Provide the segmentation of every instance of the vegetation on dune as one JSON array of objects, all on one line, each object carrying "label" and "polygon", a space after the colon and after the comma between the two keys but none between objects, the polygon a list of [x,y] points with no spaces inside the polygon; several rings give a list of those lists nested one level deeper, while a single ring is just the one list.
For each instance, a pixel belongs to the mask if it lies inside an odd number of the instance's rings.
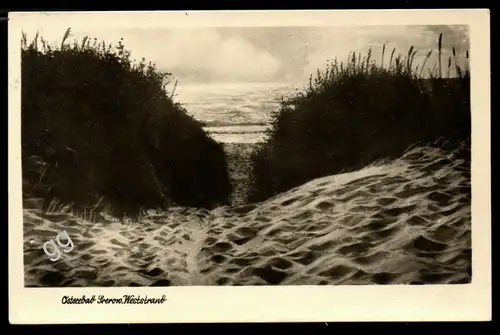
[{"label": "vegetation on dune", "polygon": [[[23,193],[25,197],[41,197],[49,207],[53,198],[76,209],[97,210],[107,205],[117,213],[132,214],[147,208],[165,208],[171,205],[208,208],[229,203],[232,189],[229,173],[234,182],[243,183],[241,156],[246,161],[248,155],[239,154],[229,160],[232,170],[228,166],[223,147],[206,134],[201,123],[190,117],[181,106],[173,101],[173,93],[166,89],[172,79],[171,74],[161,72],[151,63],[133,61],[121,41],[114,47],[96,39],[84,38],[81,42],[67,43],[69,28],[59,46],[52,46],[37,35],[29,44],[24,34],[22,41],[22,139]],[[431,54],[427,54],[423,65],[419,68],[413,66],[417,52],[412,47],[405,56],[386,55],[384,46],[380,65],[371,60],[371,49],[365,57],[358,54],[350,54],[347,62],[328,62],[325,70],[311,77],[308,87],[291,98],[283,101],[274,113],[267,142],[260,145],[250,156],[250,181],[240,193],[248,194],[247,202],[261,201],[315,178],[358,169],[377,161],[400,157],[408,147],[418,144],[432,145],[442,138],[450,148],[470,138],[470,82],[468,68],[459,67],[456,52],[443,63],[440,36],[438,46],[438,62],[428,76],[423,72]],[[450,79],[450,72],[457,75]]]},{"label": "vegetation on dune", "polygon": [[29,44],[24,33],[22,40],[22,141],[23,189],[25,196],[38,197],[50,200],[54,198],[78,208],[106,204],[121,212],[133,213],[140,208],[157,208],[175,204],[183,206],[206,207],[227,203],[231,190],[223,148],[205,133],[201,124],[188,115],[183,108],[172,100],[173,92],[166,91],[172,75],[160,71],[151,63],[133,61],[121,41],[114,47],[90,38],[71,44],[65,43],[70,33],[68,28],[60,46],[53,47],[37,35]]},{"label": "vegetation on dune", "polygon": [[[432,55],[429,51],[420,69],[413,66],[417,51],[411,47],[405,57],[391,53],[388,63],[384,64],[385,45],[382,52],[382,63],[377,64],[371,60],[371,49],[365,57],[351,53],[346,63],[328,62],[325,72],[318,71],[316,77],[311,79],[308,88],[287,100],[283,100],[279,108],[274,114],[267,142],[260,145],[252,156],[252,171],[249,202],[261,201],[315,178],[358,169],[379,160],[399,157],[409,147],[416,144],[432,145],[439,139],[444,139],[450,147],[470,138],[470,87],[469,70],[458,65],[455,49],[443,67],[441,46],[442,38],[440,34],[438,44],[438,64],[426,76],[424,72],[425,64]],[[455,78],[448,77],[451,71],[456,73]],[[465,56],[468,62],[468,51]]]}]

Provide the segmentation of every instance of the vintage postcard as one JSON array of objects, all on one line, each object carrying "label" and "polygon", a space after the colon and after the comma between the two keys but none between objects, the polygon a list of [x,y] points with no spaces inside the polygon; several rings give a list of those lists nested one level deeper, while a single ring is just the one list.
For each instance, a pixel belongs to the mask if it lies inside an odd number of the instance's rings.
[{"label": "vintage postcard", "polygon": [[9,309],[10,323],[120,323],[317,321],[470,321],[491,319],[490,82],[489,10],[367,11],[74,12],[14,13],[9,14]]}]

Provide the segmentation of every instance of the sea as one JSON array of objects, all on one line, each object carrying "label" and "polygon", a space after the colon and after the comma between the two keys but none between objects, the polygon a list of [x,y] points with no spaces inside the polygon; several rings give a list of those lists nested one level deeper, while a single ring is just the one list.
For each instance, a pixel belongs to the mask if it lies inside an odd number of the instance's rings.
[{"label": "sea", "polygon": [[265,130],[269,127],[271,112],[278,108],[282,98],[286,99],[300,88],[300,84],[280,82],[270,83],[239,83],[179,84],[175,90],[174,100],[179,103],[196,119],[204,123],[205,129],[216,141],[224,143],[258,143],[266,140]]}]

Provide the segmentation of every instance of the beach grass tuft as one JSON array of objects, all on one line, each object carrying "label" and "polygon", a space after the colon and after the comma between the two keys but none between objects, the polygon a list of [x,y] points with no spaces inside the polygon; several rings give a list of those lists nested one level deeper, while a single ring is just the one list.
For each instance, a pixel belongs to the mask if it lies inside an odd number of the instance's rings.
[{"label": "beach grass tuft", "polygon": [[37,33],[30,42],[23,32],[21,43],[22,55],[22,140],[23,190],[25,197],[45,198],[46,207],[53,209],[52,199],[58,199],[61,204],[71,204],[86,211],[109,205],[119,212],[133,213],[143,208],[164,208],[174,205],[209,208],[228,201],[231,190],[224,151],[221,145],[208,136],[200,123],[190,116],[182,106],[172,100],[176,83],[170,73],[161,71],[151,62],[133,59],[121,40],[115,45],[87,36],[80,40],[70,41],[71,29],[67,29],[62,36],[61,43],[54,46]]},{"label": "beach grass tuft", "polygon": [[[248,202],[261,201],[313,179],[329,175],[356,170],[376,161],[400,157],[408,147],[416,144],[431,145],[438,139],[445,139],[448,147],[452,148],[470,137],[470,74],[468,64],[468,51],[465,52],[465,65],[458,64],[459,56],[454,47],[447,61],[443,62],[442,33],[437,41],[437,64],[432,67],[427,66],[434,51],[417,51],[412,45],[404,55],[396,53],[396,49],[392,50],[387,61],[385,44],[382,49],[382,58],[378,64],[373,60],[371,48],[365,56],[351,52],[345,62],[328,61],[324,70],[318,70],[315,77],[311,76],[308,85],[289,99],[283,99],[278,109],[273,113],[272,124],[268,132],[268,140],[260,145],[252,156],[252,172]],[[424,57],[419,63],[414,60],[423,53]]]}]

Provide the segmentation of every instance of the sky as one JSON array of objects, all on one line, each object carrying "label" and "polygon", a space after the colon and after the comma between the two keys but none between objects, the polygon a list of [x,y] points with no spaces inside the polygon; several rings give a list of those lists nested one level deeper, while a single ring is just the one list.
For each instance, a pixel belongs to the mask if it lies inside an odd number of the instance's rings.
[{"label": "sky", "polygon": [[[324,69],[327,61],[336,58],[340,61],[346,60],[350,51],[365,53],[372,47],[372,59],[380,63],[382,56],[382,45],[386,45],[385,61],[387,64],[391,50],[396,47],[396,53],[406,54],[411,45],[418,51],[415,60],[415,65],[422,64],[423,60],[431,48],[436,56],[439,33],[443,32],[443,55],[446,65],[454,45],[460,62],[464,63],[465,51],[469,49],[468,30],[466,26],[373,26],[331,27],[268,27],[202,28],[134,28],[108,30],[72,30],[69,40],[81,40],[85,35],[114,44],[122,38],[126,49],[130,50],[134,59],[144,58],[155,63],[160,70],[172,73],[181,83],[246,82],[307,82],[310,73],[315,73],[317,69]],[[48,27],[40,27],[39,34],[53,44],[59,44],[65,32]],[[435,63],[436,58],[431,58],[426,65],[432,67]],[[35,35],[36,31],[26,31],[29,39]]]}]

